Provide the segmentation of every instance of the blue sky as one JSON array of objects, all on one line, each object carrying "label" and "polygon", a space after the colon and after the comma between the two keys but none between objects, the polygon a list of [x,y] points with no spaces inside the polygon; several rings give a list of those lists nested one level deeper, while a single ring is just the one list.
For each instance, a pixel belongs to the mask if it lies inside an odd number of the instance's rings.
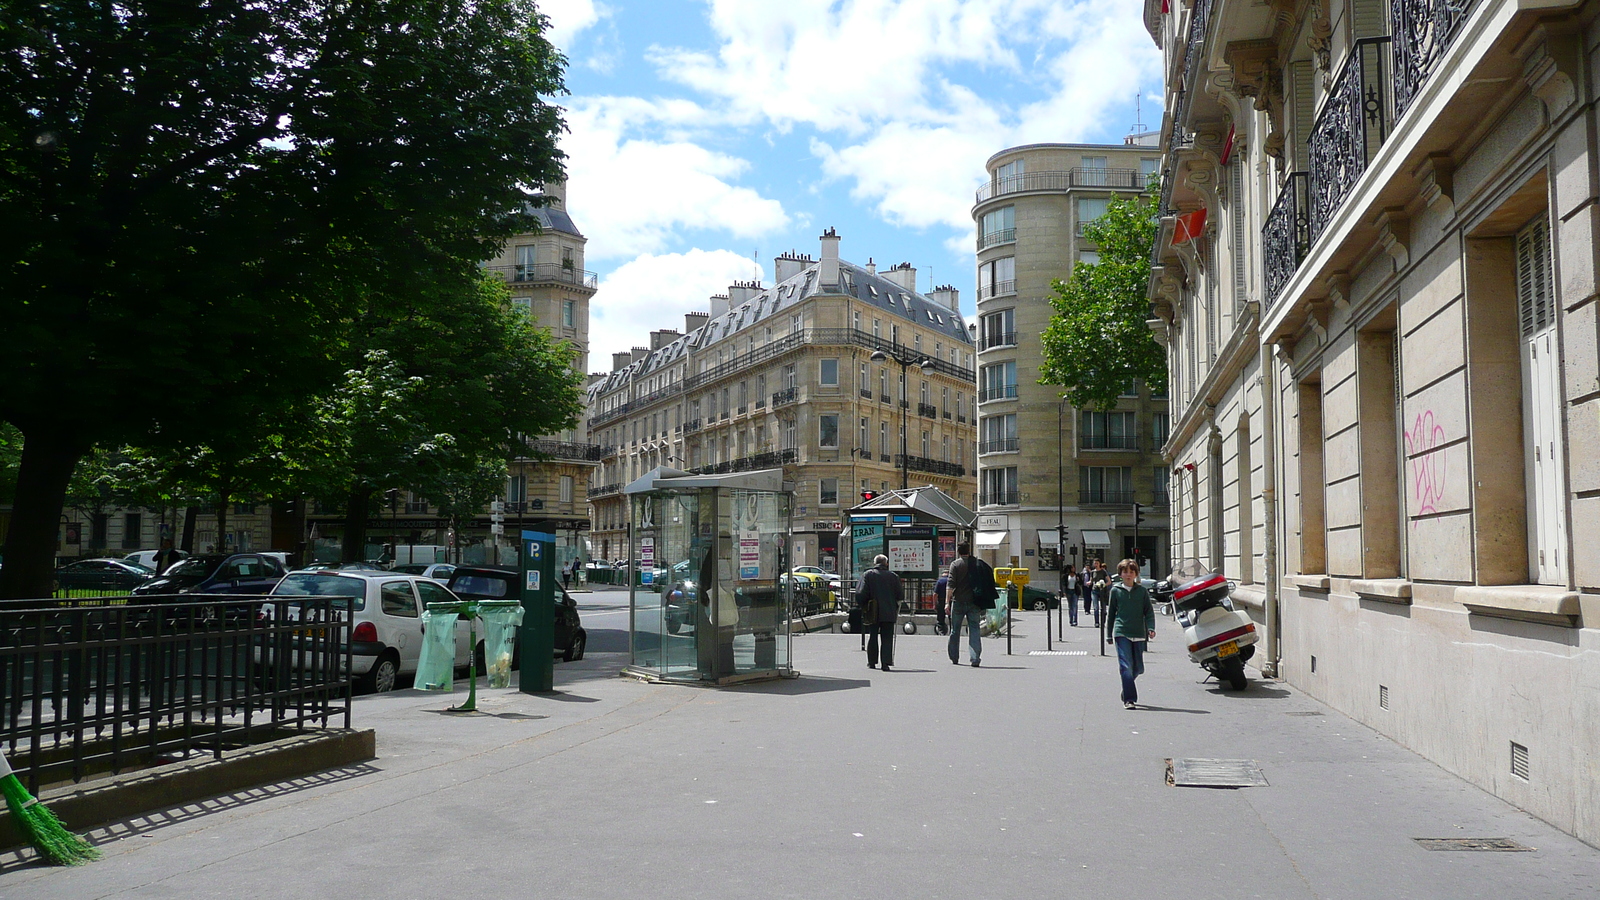
[{"label": "blue sky", "polygon": [[1145,124],[1160,123],[1160,57],[1142,24],[1140,0],[542,0],[555,43],[567,54],[569,210],[587,238],[587,266],[601,276],[591,313],[591,370],[608,368],[610,352],[643,343],[652,328],[674,327],[733,280],[758,277],[770,285],[772,257],[788,249],[816,255],[821,231],[837,228],[843,257],[853,262],[910,263],[919,270],[919,290],[948,282],[960,289],[966,314],[973,312],[974,236],[969,210],[988,155],[1007,147],[1032,142],[1120,142],[1134,124],[1136,95],[1143,91]]}]

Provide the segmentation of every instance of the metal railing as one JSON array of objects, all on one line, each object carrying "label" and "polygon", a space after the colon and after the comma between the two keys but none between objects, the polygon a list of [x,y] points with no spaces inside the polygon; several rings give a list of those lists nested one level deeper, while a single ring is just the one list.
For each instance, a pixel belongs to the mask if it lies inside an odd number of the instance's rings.
[{"label": "metal railing", "polygon": [[990,388],[982,388],[979,393],[979,402],[985,402],[1001,399],[1015,399],[1018,395],[1018,384],[1012,383]]},{"label": "metal railing", "polygon": [[1013,279],[985,284],[980,284],[978,288],[978,299],[982,300],[1016,293],[1016,283]]},{"label": "metal railing", "polygon": [[1307,173],[1297,172],[1289,176],[1265,222],[1262,232],[1263,252],[1263,273],[1266,302],[1268,309],[1277,300],[1283,288],[1293,276],[1309,250],[1309,214],[1307,206]]},{"label": "metal railing", "polygon": [[610,483],[589,488],[588,495],[591,498],[606,496],[619,493],[623,487],[623,483]]},{"label": "metal railing", "polygon": [[933,474],[954,477],[963,477],[965,473],[964,467],[956,464],[921,456],[904,456],[896,455],[894,461],[896,468],[905,468],[909,470],[927,472]]},{"label": "metal railing", "polygon": [[1017,334],[1013,331],[1000,333],[986,333],[980,338],[979,345],[980,351],[1003,346],[1015,346],[1017,342]]},{"label": "metal railing", "polygon": [[918,414],[923,417],[930,418],[937,418],[938,410],[934,405],[926,403],[918,403]]},{"label": "metal railing", "polygon": [[1119,434],[1093,433],[1084,431],[1080,435],[1079,448],[1093,450],[1099,449],[1124,450],[1139,450],[1139,443],[1137,434]]},{"label": "metal railing", "polygon": [[597,274],[591,271],[578,269],[557,264],[530,264],[524,265],[484,266],[486,270],[499,275],[512,283],[557,283],[577,285],[588,288],[597,288]]},{"label": "metal railing", "polygon": [[1475,0],[1390,0],[1391,33],[1395,39],[1393,46],[1394,70],[1394,105],[1396,118],[1405,114],[1435,66],[1452,44],[1460,27],[1473,7]]},{"label": "metal railing", "polygon": [[1016,228],[1008,228],[984,233],[977,239],[977,250],[981,251],[989,247],[1007,243],[1014,243],[1016,239]]},{"label": "metal railing", "polygon": [[1390,40],[1387,36],[1358,40],[1331,85],[1330,92],[1309,134],[1309,226],[1308,245],[1312,245],[1348,196],[1387,137],[1389,123],[1386,50]]},{"label": "metal railing", "polygon": [[1017,505],[1019,491],[986,491],[981,494],[980,505]]},{"label": "metal railing", "polygon": [[1020,444],[1018,438],[1010,438],[1006,439],[980,441],[979,446],[979,453],[1014,452],[1019,450]]},{"label": "metal railing", "polygon": [[1134,502],[1135,495],[1133,491],[1125,490],[1089,490],[1080,492],[1079,500],[1081,504],[1114,504],[1127,505]]},{"label": "metal railing", "polygon": [[539,455],[560,459],[584,461],[599,461],[608,455],[608,448],[595,444],[557,441],[551,440],[534,440],[526,443],[530,450]]},{"label": "metal railing", "polygon": [[974,203],[982,203],[993,198],[1015,193],[1042,191],[1061,191],[1086,187],[1102,187],[1144,190],[1147,180],[1138,170],[1089,167],[1077,167],[1069,169],[1026,173],[996,178],[977,189]]},{"label": "metal railing", "polygon": [[224,753],[310,727],[350,727],[350,645],[346,598],[212,595],[202,600],[174,597],[144,597],[131,605],[122,598],[102,598],[42,607],[37,600],[6,603],[0,621],[0,748],[34,794],[44,785],[141,768],[203,752],[220,759]]},{"label": "metal railing", "polygon": [[779,451],[771,451],[688,469],[691,474],[722,474],[778,467],[782,465],[795,463],[798,459],[798,451],[792,448]]},{"label": "metal railing", "polygon": [[771,405],[775,408],[779,406],[795,402],[797,395],[797,388],[790,387],[771,394]]}]

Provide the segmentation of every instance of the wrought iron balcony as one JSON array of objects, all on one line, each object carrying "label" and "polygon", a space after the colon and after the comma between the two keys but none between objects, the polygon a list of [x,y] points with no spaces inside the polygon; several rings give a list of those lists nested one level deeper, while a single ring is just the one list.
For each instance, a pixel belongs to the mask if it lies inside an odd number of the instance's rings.
[{"label": "wrought iron balcony", "polygon": [[981,441],[979,445],[979,453],[1014,452],[1019,450],[1020,444],[1019,439],[1015,438]]},{"label": "wrought iron balcony", "polygon": [[1308,203],[1307,173],[1297,172],[1289,176],[1266,220],[1263,230],[1263,270],[1266,304],[1270,308],[1308,253],[1310,242]]},{"label": "wrought iron balcony", "polygon": [[1016,283],[1013,279],[986,284],[980,284],[978,288],[978,300],[982,300],[1016,293]]},{"label": "wrought iron balcony", "polygon": [[594,444],[555,441],[551,440],[535,440],[528,442],[528,446],[535,454],[560,459],[587,461],[598,461],[606,456],[605,448]]},{"label": "wrought iron balcony", "polygon": [[1008,243],[1014,243],[1016,239],[1016,228],[1008,228],[982,234],[977,240],[977,250],[981,251],[990,247]]},{"label": "wrought iron balcony", "polygon": [[870,400],[873,396],[873,391],[869,388],[862,389],[859,389],[859,395],[863,398]]},{"label": "wrought iron balcony", "polygon": [[1015,399],[1018,395],[1018,386],[1014,383],[995,386],[982,389],[979,394],[979,402],[985,402],[1003,399]]},{"label": "wrought iron balcony", "polygon": [[1135,495],[1133,491],[1121,490],[1088,490],[1080,491],[1079,504],[1111,505],[1109,504],[1128,505],[1133,503]]},{"label": "wrought iron balcony", "polygon": [[918,414],[923,417],[930,418],[937,418],[938,411],[936,407],[931,404],[923,403],[918,403]]},{"label": "wrought iron balcony", "polygon": [[1310,172],[1309,227],[1308,245],[1313,245],[1352,190],[1388,135],[1390,120],[1386,87],[1389,83],[1387,58],[1388,36],[1358,40],[1334,81],[1309,137]]},{"label": "wrought iron balcony", "polygon": [[994,198],[1016,193],[1047,191],[1064,191],[1076,188],[1115,188],[1145,190],[1146,179],[1139,171],[1130,169],[1113,169],[1094,167],[1077,167],[1064,170],[1032,172],[992,179],[976,191],[974,203],[981,203]]},{"label": "wrought iron balcony", "polygon": [[790,387],[773,394],[771,400],[773,408],[795,402],[797,394],[796,387]]},{"label": "wrought iron balcony", "polygon": [[985,333],[980,339],[979,347],[980,351],[1003,346],[1015,346],[1017,342],[1017,334],[1013,332],[1005,332],[1001,333]]},{"label": "wrought iron balcony", "polygon": [[556,264],[529,264],[525,265],[486,266],[485,269],[498,275],[510,282],[522,284],[541,283],[554,283],[576,285],[592,289],[597,287],[597,276],[594,272]]},{"label": "wrought iron balcony", "polygon": [[1018,501],[1018,491],[985,491],[980,498],[980,505],[984,506],[995,505],[1016,505]]},{"label": "wrought iron balcony", "polygon": [[1394,39],[1393,51],[1394,75],[1394,106],[1396,118],[1405,114],[1438,61],[1449,48],[1476,0],[1390,0],[1391,33]]},{"label": "wrought iron balcony", "polygon": [[895,455],[895,467],[903,467],[909,470],[927,472],[933,474],[954,477],[962,477],[966,474],[964,467],[956,464],[921,456],[905,456]]},{"label": "wrought iron balcony", "polygon": [[623,487],[623,483],[612,483],[591,487],[588,491],[588,497],[593,498],[611,495],[619,493]]}]

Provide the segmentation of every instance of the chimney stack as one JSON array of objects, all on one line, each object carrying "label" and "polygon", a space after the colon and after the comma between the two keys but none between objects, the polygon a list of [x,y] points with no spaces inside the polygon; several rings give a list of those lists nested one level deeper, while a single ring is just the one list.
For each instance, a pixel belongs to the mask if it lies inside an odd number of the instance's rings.
[{"label": "chimney stack", "polygon": [[834,228],[830,227],[820,237],[821,246],[819,272],[819,288],[836,288],[840,281],[839,248],[840,239]]},{"label": "chimney stack", "polygon": [[802,255],[792,250],[775,258],[775,281],[780,284],[800,274],[814,260],[808,255]]},{"label": "chimney stack", "polygon": [[890,281],[909,291],[915,292],[917,270],[906,261],[891,267],[883,276]]},{"label": "chimney stack", "polygon": [[685,314],[685,334],[691,334],[705,326],[710,319],[710,315],[705,312],[690,312]]},{"label": "chimney stack", "polygon": [[677,339],[680,335],[678,331],[674,329],[663,329],[650,332],[650,349],[653,351],[658,350],[670,344]]},{"label": "chimney stack", "polygon": [[738,309],[751,299],[760,294],[762,290],[761,282],[752,280],[753,281],[736,281],[729,288],[730,309]]},{"label": "chimney stack", "polygon": [[729,311],[730,305],[730,297],[726,294],[715,294],[710,297],[711,318],[715,319],[724,315]]},{"label": "chimney stack", "polygon": [[620,351],[612,353],[612,372],[621,370],[631,363],[633,357],[631,353],[624,351]]},{"label": "chimney stack", "polygon": [[632,348],[630,355],[630,362],[636,362],[646,357],[650,352],[647,347],[640,346],[636,346]]},{"label": "chimney stack", "polygon": [[869,274],[876,275],[877,273],[877,269],[872,257],[870,257],[866,266],[866,270]]},{"label": "chimney stack", "polygon": [[951,310],[959,313],[959,291],[949,284],[935,287],[932,296],[934,302]]}]

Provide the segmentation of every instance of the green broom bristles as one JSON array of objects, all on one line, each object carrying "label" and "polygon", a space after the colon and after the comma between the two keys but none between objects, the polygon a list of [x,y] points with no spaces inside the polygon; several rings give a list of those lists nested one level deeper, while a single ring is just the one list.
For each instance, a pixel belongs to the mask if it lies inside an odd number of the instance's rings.
[{"label": "green broom bristles", "polygon": [[0,754],[0,787],[17,828],[41,856],[59,865],[77,865],[99,857],[99,852],[80,836],[69,831],[51,811],[30,794],[13,772],[4,754]]}]

